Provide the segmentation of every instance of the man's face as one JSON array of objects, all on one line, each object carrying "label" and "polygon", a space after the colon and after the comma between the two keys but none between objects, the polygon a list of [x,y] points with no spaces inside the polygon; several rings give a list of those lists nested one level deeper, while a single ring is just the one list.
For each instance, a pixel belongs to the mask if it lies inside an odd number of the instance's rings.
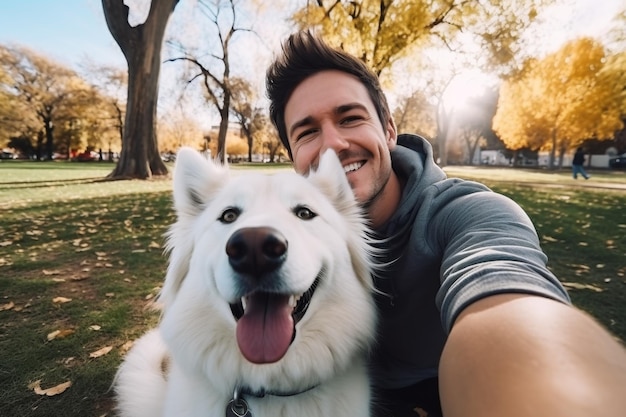
[{"label": "man's face", "polygon": [[299,84],[293,92],[285,107],[285,123],[295,169],[298,173],[307,173],[310,167],[316,167],[320,156],[327,149],[334,150],[342,162],[349,182],[358,201],[370,208],[386,195],[390,178],[396,180],[391,167],[390,151],[396,145],[396,135],[395,126],[392,120],[380,121],[375,108],[366,89],[357,78],[349,74],[334,70],[326,70],[311,76]]}]

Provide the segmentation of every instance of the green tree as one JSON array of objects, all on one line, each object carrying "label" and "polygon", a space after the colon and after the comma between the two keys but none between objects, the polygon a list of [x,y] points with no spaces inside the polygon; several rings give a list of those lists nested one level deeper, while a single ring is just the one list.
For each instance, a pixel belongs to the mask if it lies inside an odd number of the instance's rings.
[{"label": "green tree", "polygon": [[101,0],[107,25],[125,57],[128,65],[128,84],[127,107],[120,158],[113,172],[108,177],[113,179],[126,178],[148,179],[153,175],[165,175],[168,171],[159,154],[156,132],[156,117],[162,44],[168,20],[179,0],[167,0],[151,1],[150,10],[145,23],[132,27],[128,21],[129,9],[122,0]]},{"label": "green tree", "polygon": [[563,155],[567,150],[578,146],[587,138],[610,139],[623,125],[621,119],[624,108],[623,71],[615,70],[616,66],[607,65],[608,60],[603,46],[591,38],[582,38],[567,43],[558,51],[528,65],[523,74],[506,82],[502,88],[497,112],[493,120],[494,129],[511,150],[526,147],[550,150],[549,166],[554,169],[557,155],[561,166]]}]

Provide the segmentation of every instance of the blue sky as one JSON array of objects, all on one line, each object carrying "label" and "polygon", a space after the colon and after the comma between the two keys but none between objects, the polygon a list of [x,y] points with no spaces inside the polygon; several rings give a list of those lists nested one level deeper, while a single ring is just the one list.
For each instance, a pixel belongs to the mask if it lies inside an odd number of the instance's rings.
[{"label": "blue sky", "polygon": [[0,44],[17,44],[28,47],[55,60],[75,66],[87,56],[96,63],[125,66],[125,60],[119,48],[112,37],[106,25],[100,0],[0,0]]},{"label": "blue sky", "polygon": [[[68,63],[74,67],[87,57],[99,64],[108,64],[125,67],[125,60],[119,48],[108,31],[102,10],[101,0],[0,0],[0,44],[14,43],[29,47],[58,61]],[[596,34],[608,26],[608,17],[625,4],[625,0],[561,0],[570,5],[553,9],[545,30],[549,34],[547,38],[558,44],[571,37],[571,31],[575,30],[581,34]],[[138,3],[149,4],[149,0],[126,0],[125,3]]]}]

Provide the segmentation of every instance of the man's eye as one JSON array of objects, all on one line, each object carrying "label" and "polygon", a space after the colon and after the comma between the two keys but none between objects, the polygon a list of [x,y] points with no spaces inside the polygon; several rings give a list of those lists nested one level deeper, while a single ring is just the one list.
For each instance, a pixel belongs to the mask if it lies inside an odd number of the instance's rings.
[{"label": "man's eye", "polygon": [[296,216],[300,219],[305,220],[310,220],[316,217],[318,215],[315,213],[307,207],[305,206],[296,206],[293,211]]},{"label": "man's eye", "polygon": [[317,131],[314,129],[309,129],[303,131],[296,136],[297,140],[304,138],[315,133]]},{"label": "man's eye", "polygon": [[363,117],[362,117],[358,115],[353,115],[343,118],[341,121],[342,124],[347,124],[363,120]]},{"label": "man's eye", "polygon": [[238,208],[232,207],[223,211],[218,220],[223,223],[227,224],[232,223],[237,220],[241,212]]}]

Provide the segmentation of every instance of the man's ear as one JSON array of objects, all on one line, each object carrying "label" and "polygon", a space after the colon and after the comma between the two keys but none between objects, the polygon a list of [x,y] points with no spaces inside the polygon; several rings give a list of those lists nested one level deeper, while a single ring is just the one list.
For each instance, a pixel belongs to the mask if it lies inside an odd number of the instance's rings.
[{"label": "man's ear", "polygon": [[397,130],[394,119],[390,116],[385,127],[386,141],[389,150],[393,150],[397,143]]}]

